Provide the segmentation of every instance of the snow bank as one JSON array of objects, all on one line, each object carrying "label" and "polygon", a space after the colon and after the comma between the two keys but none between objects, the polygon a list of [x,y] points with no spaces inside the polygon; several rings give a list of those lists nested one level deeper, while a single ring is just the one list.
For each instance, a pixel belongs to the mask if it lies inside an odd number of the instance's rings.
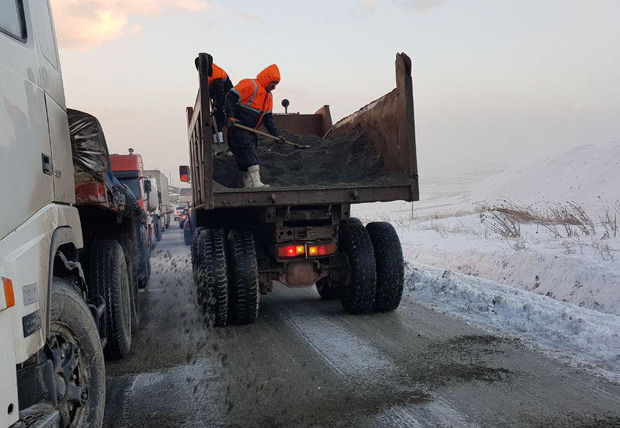
[{"label": "snow bank", "polygon": [[426,266],[408,267],[406,275],[407,293],[417,302],[443,312],[458,316],[482,326],[491,331],[512,335],[525,339],[525,343],[540,348],[549,354],[574,366],[590,369],[612,380],[620,381],[620,317],[601,313],[483,279],[455,273],[448,270]]},{"label": "snow bank", "polygon": [[557,202],[564,203],[570,201],[579,203],[588,208],[588,212],[597,212],[602,209],[601,200],[611,205],[620,199],[620,143],[616,142],[605,146],[581,146],[555,157],[525,165],[511,167],[477,185],[472,189],[469,199],[473,202],[485,202],[491,205],[500,203],[506,199],[527,205],[539,206]]}]

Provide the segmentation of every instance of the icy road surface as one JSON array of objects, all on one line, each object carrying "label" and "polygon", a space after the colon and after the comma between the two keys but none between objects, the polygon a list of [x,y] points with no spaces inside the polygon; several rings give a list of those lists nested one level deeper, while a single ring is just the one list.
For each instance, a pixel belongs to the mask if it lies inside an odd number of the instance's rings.
[{"label": "icy road surface", "polygon": [[[280,287],[262,299],[260,317],[254,325],[211,330],[204,329],[196,304],[188,248],[183,245],[181,231],[174,222],[160,243],[153,261],[153,275],[146,292],[141,293],[143,316],[139,331],[134,336],[132,355],[126,361],[107,363],[108,385],[105,427],[317,426],[406,427],[543,427],[552,426],[579,427],[620,426],[620,385],[560,363],[518,340],[497,336],[477,328],[475,324],[414,303],[415,291],[408,293],[396,313],[353,316],[344,313],[338,301],[322,303],[314,289],[293,290]],[[426,301],[433,293],[428,288],[436,272],[420,273]],[[449,289],[450,274],[441,279],[442,287]]]}]

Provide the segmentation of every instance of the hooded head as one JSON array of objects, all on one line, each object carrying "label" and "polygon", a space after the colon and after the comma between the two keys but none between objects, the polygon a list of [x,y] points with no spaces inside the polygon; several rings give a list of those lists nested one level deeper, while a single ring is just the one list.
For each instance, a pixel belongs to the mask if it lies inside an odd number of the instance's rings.
[{"label": "hooded head", "polygon": [[257,79],[263,87],[267,88],[271,83],[276,83],[276,84],[280,82],[280,72],[277,65],[273,64],[266,68],[257,75]]}]

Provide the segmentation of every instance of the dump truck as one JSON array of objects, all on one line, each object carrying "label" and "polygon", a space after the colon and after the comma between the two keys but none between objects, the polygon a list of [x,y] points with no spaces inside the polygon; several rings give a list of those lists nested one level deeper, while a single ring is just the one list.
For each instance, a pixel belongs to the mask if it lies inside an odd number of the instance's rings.
[{"label": "dump truck", "polygon": [[[190,166],[180,166],[181,181],[191,182],[193,197],[189,220],[192,230],[192,261],[200,305],[208,322],[216,326],[253,323],[257,319],[260,295],[268,294],[276,284],[295,288],[316,286],[322,299],[339,299],[345,311],[354,314],[393,311],[399,306],[403,290],[404,272],[402,249],[394,228],[387,222],[373,222],[366,225],[351,216],[351,205],[360,203],[419,200],[411,61],[405,53],[396,55],[396,86],[394,90],[332,126],[328,107],[321,108],[315,115],[279,115],[274,118],[281,131],[291,130],[303,135],[309,128],[302,123],[317,124],[318,144],[325,148],[323,159],[308,158],[296,164],[297,171],[305,171],[303,182],[258,188],[240,188],[219,179],[225,156],[215,154],[208,77],[212,70],[213,58],[204,52],[198,55],[198,74],[199,88],[195,105],[187,108]],[[339,178],[338,182],[317,180],[328,171],[320,169],[325,157],[356,163],[356,146],[349,136],[355,136],[364,146],[366,157],[380,167],[373,179],[365,179],[363,167],[358,181]],[[261,162],[261,172],[279,166]],[[292,158],[303,159],[303,152],[294,152]]]},{"label": "dump truck", "polygon": [[159,224],[162,232],[169,227],[171,218],[172,207],[170,203],[168,179],[165,174],[158,170],[145,170],[144,173],[151,183],[156,182],[157,192],[151,192],[156,196],[156,200],[151,203],[151,216],[157,216],[159,220]]},{"label": "dump truck", "polygon": [[91,115],[66,108],[62,77],[49,1],[41,0],[2,1],[0,25],[0,199],[6,208],[0,217],[0,410],[0,426],[95,426],[102,426],[105,404],[105,358],[122,358],[130,351],[132,327],[137,327],[135,283],[133,251],[139,230],[147,231],[136,201],[127,188],[114,178],[109,167],[109,157],[99,122]]}]

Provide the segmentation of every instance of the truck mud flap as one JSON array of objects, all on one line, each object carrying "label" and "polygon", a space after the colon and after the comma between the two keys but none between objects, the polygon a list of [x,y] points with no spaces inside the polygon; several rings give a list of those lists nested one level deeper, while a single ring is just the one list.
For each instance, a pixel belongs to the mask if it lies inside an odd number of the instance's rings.
[{"label": "truck mud flap", "polygon": [[38,404],[20,412],[20,420],[9,428],[55,428],[60,426],[61,421],[59,412],[52,406],[43,404]]},{"label": "truck mud flap", "polygon": [[103,297],[99,295],[97,295],[89,299],[88,306],[92,314],[98,328],[99,334],[101,340],[102,348],[104,348],[107,343],[106,303]]}]

